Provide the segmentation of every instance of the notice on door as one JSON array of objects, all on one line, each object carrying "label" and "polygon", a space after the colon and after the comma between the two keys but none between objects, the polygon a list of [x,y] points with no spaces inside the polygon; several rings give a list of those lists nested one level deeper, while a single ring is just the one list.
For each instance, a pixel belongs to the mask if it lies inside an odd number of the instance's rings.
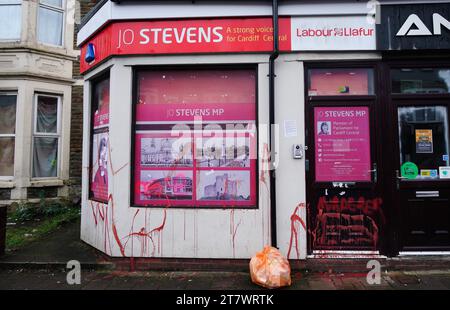
[{"label": "notice on door", "polygon": [[415,131],[416,145],[416,153],[433,153],[433,147],[432,130],[430,129],[416,129]]},{"label": "notice on door", "polygon": [[371,181],[370,135],[369,122],[369,111],[368,107],[317,107],[314,109],[315,143],[315,177],[317,182],[332,182],[339,181],[344,182],[367,181]]}]

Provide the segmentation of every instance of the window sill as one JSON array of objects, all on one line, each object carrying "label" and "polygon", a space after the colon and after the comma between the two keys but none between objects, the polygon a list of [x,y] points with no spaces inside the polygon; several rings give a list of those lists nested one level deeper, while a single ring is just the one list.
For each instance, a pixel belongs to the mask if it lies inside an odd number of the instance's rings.
[{"label": "window sill", "polygon": [[31,180],[30,183],[30,187],[47,187],[60,186],[64,186],[64,181],[59,179],[54,179],[56,180]]},{"label": "window sill", "polygon": [[15,186],[15,182],[9,181],[0,181],[0,188],[14,188]]}]

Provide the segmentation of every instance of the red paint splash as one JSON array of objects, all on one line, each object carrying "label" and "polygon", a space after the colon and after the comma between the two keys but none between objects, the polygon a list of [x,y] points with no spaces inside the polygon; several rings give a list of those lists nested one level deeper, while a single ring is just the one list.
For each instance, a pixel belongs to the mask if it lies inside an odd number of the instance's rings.
[{"label": "red paint splash", "polygon": [[[263,149],[261,160],[261,168],[259,180],[262,185],[264,185],[260,187],[265,189],[266,193],[266,199],[261,199],[261,201],[268,202],[266,206],[262,206],[261,210],[263,212],[269,208],[271,198],[269,193],[270,193],[268,182],[269,182],[270,164],[270,153],[268,144],[264,142]],[[267,231],[266,240],[270,240],[270,230],[269,230],[271,218],[270,216],[270,212],[268,212],[267,216],[261,216],[261,220],[262,232]],[[262,246],[265,245],[263,240]],[[265,222],[267,219],[267,225]],[[261,194],[261,189],[260,190],[260,196]]]},{"label": "red paint splash", "polygon": [[120,240],[115,222],[114,211],[115,208],[113,195],[111,193],[109,196],[108,202],[111,202],[111,210],[112,214],[111,227],[113,234],[115,240],[120,250],[122,256],[125,256],[125,252],[124,247],[121,241]]},{"label": "red paint splash", "polygon": [[289,249],[287,255],[288,260],[290,257],[291,252],[293,245],[295,248],[297,259],[299,259],[300,255],[300,253],[298,243],[298,236],[299,224],[300,224],[306,232],[306,225],[302,218],[300,217],[299,213],[300,209],[304,208],[305,207],[304,203],[299,203],[296,207],[290,218],[291,222],[291,233],[289,245]]},{"label": "red paint splash", "polygon": [[[158,248],[161,252],[161,241],[160,235],[165,225],[167,217],[166,208],[171,206],[167,197],[168,204],[164,210],[164,216],[161,224],[147,233],[146,227],[142,227],[139,231],[134,231],[134,224],[140,209],[138,209],[134,215],[130,231],[131,232],[124,237],[120,238],[116,224],[115,210],[116,206],[114,199],[114,195],[111,193],[108,197],[108,204],[90,202],[95,225],[97,226],[100,219],[104,222],[105,226],[104,237],[104,243],[105,253],[107,253],[107,243],[109,243],[110,253],[112,253],[110,238],[109,234],[108,209],[108,205],[110,205],[111,211],[111,228],[114,240],[119,249],[122,256],[126,256],[125,250],[129,241],[131,240],[131,246],[130,269],[134,271],[133,237],[137,237],[141,239],[141,256],[144,256],[144,254],[148,248],[147,243],[147,238],[150,239],[153,245],[153,249],[155,249],[153,238],[156,233],[158,236]],[[109,162],[112,173],[114,176],[129,164],[127,163],[123,165],[118,169],[114,169],[110,146],[108,143],[108,149],[110,161]],[[154,250],[151,254],[154,255]]]},{"label": "red paint splash", "polygon": [[230,212],[230,231],[232,246],[233,257],[235,257],[235,239],[239,225],[240,225],[242,220],[239,220],[239,221],[236,226],[235,223],[235,217],[234,219],[235,214],[235,210],[233,208]]},{"label": "red paint splash", "polygon": [[311,234],[312,238],[312,243],[314,247],[337,247],[342,246],[371,247],[375,250],[377,249],[379,237],[379,223],[385,224],[385,217],[381,208],[382,202],[381,198],[366,199],[362,196],[356,200],[354,198],[336,197],[326,200],[326,197],[320,197],[317,205],[316,226]]}]

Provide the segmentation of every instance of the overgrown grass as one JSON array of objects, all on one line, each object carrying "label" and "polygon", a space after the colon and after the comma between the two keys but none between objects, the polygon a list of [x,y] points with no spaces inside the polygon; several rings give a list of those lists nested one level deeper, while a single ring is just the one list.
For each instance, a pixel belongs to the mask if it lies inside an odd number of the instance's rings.
[{"label": "overgrown grass", "polygon": [[18,206],[15,211],[11,212],[8,216],[8,223],[15,223],[15,225],[8,225],[6,231],[6,250],[11,251],[16,250],[39,238],[52,232],[62,225],[74,221],[80,217],[80,210],[79,206],[74,205],[70,202],[65,200],[48,201],[43,199],[37,204],[26,203]]}]

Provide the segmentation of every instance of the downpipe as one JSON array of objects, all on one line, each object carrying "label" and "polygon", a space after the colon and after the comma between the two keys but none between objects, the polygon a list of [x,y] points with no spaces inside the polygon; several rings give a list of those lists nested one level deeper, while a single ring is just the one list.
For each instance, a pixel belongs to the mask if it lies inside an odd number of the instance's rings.
[{"label": "downpipe", "polygon": [[275,145],[275,132],[273,128],[275,124],[275,61],[279,56],[278,13],[278,0],[272,0],[272,15],[273,37],[273,50],[269,58],[269,120],[270,122],[269,129],[270,162],[270,211],[271,243],[273,247],[277,248],[277,235],[276,212],[276,186],[275,181],[276,177],[275,162],[276,154]]}]

